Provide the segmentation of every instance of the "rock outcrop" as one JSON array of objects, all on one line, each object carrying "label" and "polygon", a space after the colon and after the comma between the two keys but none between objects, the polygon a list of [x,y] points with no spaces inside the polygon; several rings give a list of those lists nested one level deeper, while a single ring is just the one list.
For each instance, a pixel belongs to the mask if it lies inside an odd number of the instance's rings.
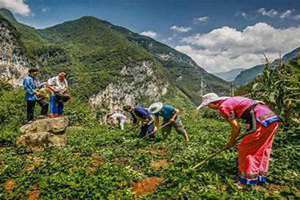
[{"label": "rock outcrop", "polygon": [[153,63],[145,61],[138,65],[132,66],[124,66],[120,73],[119,81],[115,83],[110,83],[106,88],[90,98],[90,104],[95,108],[102,110],[105,112],[113,110],[120,108],[124,105],[135,105],[138,101],[146,102],[142,100],[146,99],[151,102],[154,101],[158,101],[161,97],[167,93],[168,89],[168,82],[162,80],[154,73],[153,68]]},{"label": "rock outcrop", "polygon": [[65,146],[67,141],[66,136],[66,130],[68,126],[69,122],[68,118],[66,117],[61,117],[59,118],[53,118],[39,119],[23,126],[20,129],[21,133],[22,133],[20,137],[17,138],[17,142],[16,142],[18,146],[23,145],[24,145],[30,148],[31,150],[36,151],[42,150],[46,147],[50,147],[53,146],[57,147],[61,147]]},{"label": "rock outcrop", "polygon": [[16,30],[5,20],[0,20],[0,79],[6,81],[14,86],[20,85],[22,78],[26,75],[27,71],[27,67],[29,64],[28,60],[24,53],[18,40],[18,38],[15,32]]}]

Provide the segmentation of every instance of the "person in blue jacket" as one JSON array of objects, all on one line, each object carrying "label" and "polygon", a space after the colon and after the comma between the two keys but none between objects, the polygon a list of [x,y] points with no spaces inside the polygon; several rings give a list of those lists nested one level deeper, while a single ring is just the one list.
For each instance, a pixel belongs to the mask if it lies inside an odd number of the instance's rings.
[{"label": "person in blue jacket", "polygon": [[150,113],[148,109],[141,106],[133,107],[129,105],[123,107],[123,110],[130,113],[130,116],[131,114],[133,124],[138,124],[140,121],[141,125],[140,131],[139,136],[139,137],[144,138],[148,137],[153,139],[154,137],[155,139],[155,134],[157,130],[154,124],[154,120]]},{"label": "person in blue jacket", "polygon": [[34,112],[36,101],[41,107],[41,115],[46,116],[47,116],[48,112],[48,103],[44,101],[40,101],[38,90],[39,86],[38,81],[36,77],[39,71],[37,68],[31,68],[30,70],[29,68],[28,75],[24,78],[23,82],[23,86],[26,94],[25,93],[25,97],[27,104],[27,121],[29,122],[33,120],[34,118]]}]

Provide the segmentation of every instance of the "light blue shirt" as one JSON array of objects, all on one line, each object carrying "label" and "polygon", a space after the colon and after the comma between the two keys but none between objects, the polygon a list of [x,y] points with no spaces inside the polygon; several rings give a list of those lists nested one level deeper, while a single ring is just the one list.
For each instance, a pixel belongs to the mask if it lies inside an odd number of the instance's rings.
[{"label": "light blue shirt", "polygon": [[36,101],[37,99],[36,94],[35,96],[35,91],[37,87],[37,85],[35,79],[29,75],[28,76],[27,75],[23,81],[23,85],[25,92],[26,92],[25,97],[27,101]]}]

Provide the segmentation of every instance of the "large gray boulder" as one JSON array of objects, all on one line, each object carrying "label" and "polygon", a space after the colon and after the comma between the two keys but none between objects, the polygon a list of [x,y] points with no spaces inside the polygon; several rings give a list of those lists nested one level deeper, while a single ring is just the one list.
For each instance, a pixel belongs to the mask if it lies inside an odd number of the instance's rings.
[{"label": "large gray boulder", "polygon": [[20,128],[21,136],[18,137],[16,143],[19,147],[21,145],[29,147],[31,150],[36,151],[44,150],[45,147],[49,147],[53,146],[57,147],[61,147],[65,146],[67,142],[66,135],[66,130],[69,124],[69,121],[67,117],[62,117],[58,118],[52,118],[40,119],[36,120],[29,124],[24,125]]}]

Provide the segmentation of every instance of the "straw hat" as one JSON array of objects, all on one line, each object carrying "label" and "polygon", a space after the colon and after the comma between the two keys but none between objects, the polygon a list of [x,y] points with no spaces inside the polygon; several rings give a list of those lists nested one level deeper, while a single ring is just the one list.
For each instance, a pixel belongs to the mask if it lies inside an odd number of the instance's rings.
[{"label": "straw hat", "polygon": [[224,100],[230,98],[228,97],[219,97],[217,94],[213,93],[209,93],[207,94],[202,96],[202,103],[197,107],[197,111],[198,110],[210,104],[211,103],[221,100]]},{"label": "straw hat", "polygon": [[156,114],[157,113],[162,109],[163,105],[163,103],[159,102],[155,103],[154,103],[149,107],[149,111],[153,114]]}]

